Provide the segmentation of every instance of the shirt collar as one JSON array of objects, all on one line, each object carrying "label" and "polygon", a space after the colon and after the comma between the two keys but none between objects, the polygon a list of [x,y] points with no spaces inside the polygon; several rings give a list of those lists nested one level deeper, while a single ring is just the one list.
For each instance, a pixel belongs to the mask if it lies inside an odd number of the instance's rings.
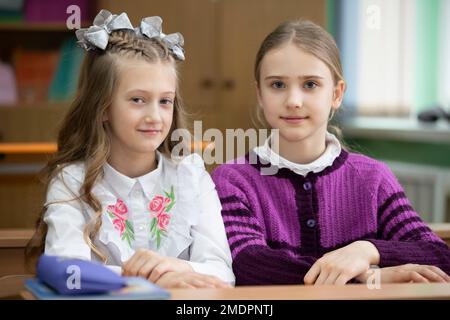
[{"label": "shirt collar", "polygon": [[108,163],[103,166],[104,170],[104,177],[110,187],[114,189],[118,193],[119,197],[124,198],[128,197],[136,184],[143,190],[145,194],[149,197],[153,191],[156,184],[159,180],[162,172],[164,158],[157,150],[156,152],[157,168],[148,173],[136,178],[131,178],[119,172]]},{"label": "shirt collar", "polygon": [[317,173],[332,165],[334,161],[339,155],[341,152],[341,145],[338,139],[332,133],[326,132],[326,148],[324,153],[319,158],[308,164],[300,164],[289,161],[273,151],[270,146],[270,142],[272,135],[266,140],[263,146],[254,147],[254,152],[262,159],[279,168],[286,168],[291,170],[300,175],[305,176],[310,172]]}]

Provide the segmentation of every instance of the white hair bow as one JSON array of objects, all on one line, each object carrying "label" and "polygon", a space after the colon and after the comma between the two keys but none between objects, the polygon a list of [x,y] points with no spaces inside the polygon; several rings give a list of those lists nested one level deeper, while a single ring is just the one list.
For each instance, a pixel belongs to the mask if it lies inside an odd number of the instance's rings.
[{"label": "white hair bow", "polygon": [[107,46],[110,33],[115,30],[127,29],[128,30],[133,30],[137,35],[144,36],[151,39],[154,38],[160,39],[167,47],[177,59],[181,60],[185,59],[183,47],[184,43],[184,38],[180,33],[176,33],[165,35],[162,31],[162,20],[160,16],[147,17],[142,20],[139,28],[133,28],[133,27],[126,13],[122,13],[119,15],[114,15],[110,12],[106,10],[101,10],[95,18],[92,26],[88,28],[80,29],[75,32],[78,40],[78,44],[87,51],[97,48],[104,50]]}]

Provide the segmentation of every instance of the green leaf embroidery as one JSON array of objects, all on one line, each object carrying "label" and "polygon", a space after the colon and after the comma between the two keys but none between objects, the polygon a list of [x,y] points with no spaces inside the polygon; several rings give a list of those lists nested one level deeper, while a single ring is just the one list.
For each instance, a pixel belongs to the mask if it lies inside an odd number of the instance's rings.
[{"label": "green leaf embroidery", "polygon": [[125,221],[126,229],[129,229],[131,232],[132,233],[134,234],[134,230],[132,224],[127,220]]},{"label": "green leaf embroidery", "polygon": [[152,220],[150,231],[153,233],[154,233],[157,226],[157,219],[155,216]]},{"label": "green leaf embroidery", "polygon": [[130,234],[126,231],[128,230],[125,230],[122,237],[122,240],[126,240],[127,241],[129,246],[132,247],[131,241],[130,238]]},{"label": "green leaf embroidery", "polygon": [[166,212],[169,212],[172,208],[175,203],[174,199],[173,201],[170,202],[166,209]]},{"label": "green leaf embroidery", "polygon": [[161,238],[159,230],[156,232],[156,236],[157,248],[161,247],[160,246]]}]

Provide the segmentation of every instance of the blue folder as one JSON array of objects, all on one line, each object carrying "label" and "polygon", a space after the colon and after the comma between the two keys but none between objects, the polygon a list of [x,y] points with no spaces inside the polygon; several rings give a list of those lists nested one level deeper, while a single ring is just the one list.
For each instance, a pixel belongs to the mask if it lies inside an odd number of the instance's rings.
[{"label": "blue folder", "polygon": [[150,282],[143,278],[135,277],[123,277],[117,274],[103,265],[99,263],[77,259],[66,259],[59,257],[42,255],[38,261],[37,270],[37,278],[25,281],[25,287],[38,299],[52,300],[57,299],[143,299],[147,300],[160,299],[166,299],[170,297],[170,293],[166,290]]}]

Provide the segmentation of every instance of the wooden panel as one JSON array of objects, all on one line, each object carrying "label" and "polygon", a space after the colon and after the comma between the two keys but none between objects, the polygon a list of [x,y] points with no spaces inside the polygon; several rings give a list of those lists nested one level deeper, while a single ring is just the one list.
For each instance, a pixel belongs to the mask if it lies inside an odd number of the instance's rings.
[{"label": "wooden panel", "polygon": [[68,109],[66,105],[38,105],[31,107],[0,107],[0,142],[43,142],[51,142],[56,141],[58,128],[64,116]]},{"label": "wooden panel", "polygon": [[28,175],[0,175],[0,228],[30,228],[34,227],[40,209],[43,203],[44,197],[44,188],[39,182],[36,176]]},{"label": "wooden panel", "polygon": [[25,268],[25,260],[24,251],[27,244],[35,231],[32,229],[0,229],[0,277],[7,275],[21,275],[29,273]]},{"label": "wooden panel", "polygon": [[0,248],[0,262],[1,260],[0,269],[0,277],[6,275],[13,275],[24,274],[29,273],[25,270],[24,263],[24,248]]},{"label": "wooden panel", "polygon": [[34,229],[0,229],[0,248],[21,248],[25,247],[28,242],[31,238],[34,232]]}]

